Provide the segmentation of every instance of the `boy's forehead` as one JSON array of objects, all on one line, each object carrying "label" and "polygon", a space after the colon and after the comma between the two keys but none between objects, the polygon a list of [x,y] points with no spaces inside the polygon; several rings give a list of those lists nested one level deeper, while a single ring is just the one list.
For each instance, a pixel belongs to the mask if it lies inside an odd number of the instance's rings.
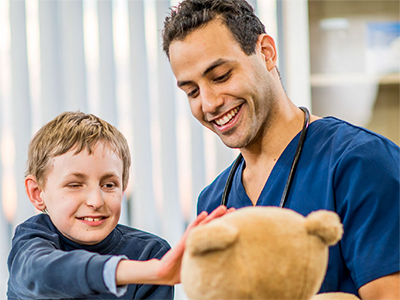
[{"label": "boy's forehead", "polygon": [[[116,150],[109,143],[99,142],[90,148],[87,146],[80,149],[76,146],[70,149],[64,153],[60,155],[52,157],[51,162],[49,166],[49,171],[60,171],[69,173],[75,170],[84,170],[88,171],[98,169],[105,171],[107,170],[101,168],[105,167],[107,168],[112,167],[111,162],[123,165],[123,162],[120,156]],[[99,169],[99,164],[101,165]],[[95,159],[94,161],[92,157]]]},{"label": "boy's forehead", "polygon": [[62,151],[62,149],[56,149],[53,153],[55,154],[51,156],[53,162],[55,158],[62,156],[69,156],[71,157],[82,154],[85,155],[93,155],[95,151],[97,152],[101,152],[103,156],[108,154],[109,153],[117,155],[118,157],[120,156],[116,149],[116,147],[112,146],[110,142],[102,141],[104,140],[100,140],[92,144],[82,143],[77,143],[71,147],[71,148],[66,151]]},{"label": "boy's forehead", "polygon": [[[119,156],[115,146],[114,146],[109,142],[102,140],[100,140],[95,143],[90,145],[88,144],[83,144],[83,146],[80,152],[84,152],[85,154],[92,155],[96,152],[101,152],[103,156],[110,153]],[[70,150],[76,154],[79,154],[80,146],[76,145]]]}]

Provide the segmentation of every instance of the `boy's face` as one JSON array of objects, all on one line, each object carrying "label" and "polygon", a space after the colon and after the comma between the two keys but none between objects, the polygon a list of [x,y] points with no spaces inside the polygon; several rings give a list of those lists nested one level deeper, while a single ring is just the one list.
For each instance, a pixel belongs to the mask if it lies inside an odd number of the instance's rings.
[{"label": "boy's face", "polygon": [[75,149],[52,159],[45,186],[40,195],[46,206],[47,211],[53,223],[64,236],[77,243],[89,245],[98,243],[108,236],[118,223],[120,215],[121,203],[123,195],[122,181],[123,167],[123,162],[110,148],[99,142],[90,156],[85,149],[78,154],[74,155]]}]

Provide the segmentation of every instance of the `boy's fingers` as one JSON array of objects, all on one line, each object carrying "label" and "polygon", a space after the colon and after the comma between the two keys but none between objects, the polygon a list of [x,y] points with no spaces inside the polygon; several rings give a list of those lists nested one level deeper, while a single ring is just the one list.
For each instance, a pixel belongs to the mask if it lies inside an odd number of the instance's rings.
[{"label": "boy's fingers", "polygon": [[174,257],[178,257],[182,254],[186,240],[187,236],[191,229],[201,224],[205,224],[214,219],[222,216],[226,214],[228,209],[224,206],[218,206],[212,213],[208,215],[209,214],[205,211],[201,212],[193,222],[188,225],[186,230],[182,237],[175,247],[175,251],[170,251],[169,255],[167,256]]},{"label": "boy's fingers", "polygon": [[208,213],[205,211],[204,211],[200,213],[197,217],[193,223],[192,221],[193,226],[195,226],[202,222],[202,221],[208,217]]},{"label": "boy's fingers", "polygon": [[216,218],[220,217],[228,213],[235,211],[237,209],[233,208],[227,209],[227,207],[223,205],[221,205],[218,207],[209,214],[205,211],[201,212],[193,222],[188,225],[187,230],[187,231],[194,227],[201,224],[205,224]]},{"label": "boy's fingers", "polygon": [[213,211],[203,220],[198,224],[205,224],[216,218],[220,217],[226,214],[227,212],[227,207],[222,205],[218,207]]},{"label": "boy's fingers", "polygon": [[198,215],[194,221],[187,226],[187,230],[188,230],[196,226],[202,222],[208,215],[209,214],[205,211],[202,212]]}]

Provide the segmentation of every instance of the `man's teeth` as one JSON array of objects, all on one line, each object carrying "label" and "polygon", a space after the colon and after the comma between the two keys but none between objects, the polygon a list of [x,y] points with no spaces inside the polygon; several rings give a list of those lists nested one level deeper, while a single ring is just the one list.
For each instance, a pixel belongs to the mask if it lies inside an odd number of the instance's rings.
[{"label": "man's teeth", "polygon": [[239,107],[236,107],[228,113],[223,117],[219,119],[215,120],[215,123],[220,126],[222,126],[226,124],[236,115],[239,110]]},{"label": "man's teeth", "polygon": [[103,217],[94,218],[90,217],[86,217],[82,218],[83,220],[92,222],[95,221],[99,221],[103,219]]}]

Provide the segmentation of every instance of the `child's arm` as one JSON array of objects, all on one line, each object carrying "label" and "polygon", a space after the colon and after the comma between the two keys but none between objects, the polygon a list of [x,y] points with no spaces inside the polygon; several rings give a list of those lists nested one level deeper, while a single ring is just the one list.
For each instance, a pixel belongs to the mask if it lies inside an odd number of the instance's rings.
[{"label": "child's arm", "polygon": [[[54,299],[77,298],[86,298],[91,295],[113,293],[104,281],[104,266],[114,255],[103,255],[83,250],[64,251],[60,243],[60,239],[47,215],[37,215],[18,226],[13,240],[13,244],[8,259],[9,274],[8,299],[38,299],[49,298]],[[116,275],[121,281],[115,280],[118,286],[128,283],[144,283],[173,284],[179,281],[180,262],[184,249],[184,244],[187,235],[187,231],[181,240],[173,250],[169,250],[161,259],[152,259],[145,261],[122,260],[118,265]],[[207,222],[213,218],[225,214],[226,209],[220,208],[208,216],[202,214],[189,226],[187,230],[199,224]],[[159,287],[152,287],[142,298],[150,299],[149,293],[154,293],[154,289]],[[154,253],[150,258],[159,256]]]},{"label": "child's arm", "polygon": [[198,225],[204,224],[227,213],[226,207],[220,206],[209,215],[205,212],[203,212],[189,225],[181,239],[176,246],[165,254],[161,260],[155,259],[144,261],[121,260],[116,269],[116,281],[117,285],[124,285],[134,283],[166,285],[173,285],[180,282],[180,269],[182,256],[184,252],[186,239],[191,229]]}]

